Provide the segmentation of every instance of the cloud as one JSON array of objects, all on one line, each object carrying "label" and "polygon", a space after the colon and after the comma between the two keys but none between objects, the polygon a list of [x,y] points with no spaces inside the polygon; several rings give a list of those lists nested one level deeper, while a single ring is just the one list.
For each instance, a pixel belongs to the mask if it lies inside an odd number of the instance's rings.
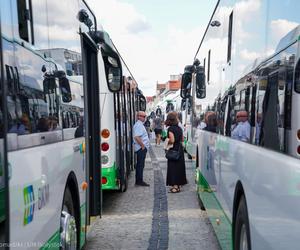
[{"label": "cloud", "polygon": [[33,5],[33,12],[35,39],[35,46],[40,49],[48,48],[48,45],[53,48],[67,48],[71,47],[76,48],[76,52],[80,50],[80,39],[78,34],[79,28],[79,23],[77,19],[77,15],[79,10],[79,5],[74,4],[73,0],[67,0],[63,1],[47,1],[47,5],[44,1],[36,1]]},{"label": "cloud", "polygon": [[206,26],[201,26],[188,30],[180,29],[174,25],[168,25],[162,37],[156,34],[152,22],[155,18],[149,20],[137,10],[134,5],[114,0],[107,1],[103,0],[89,0],[88,3],[95,13],[98,19],[98,21],[109,34],[120,53],[133,74],[138,83],[139,87],[146,95],[154,95],[156,90],[156,81],[162,83],[168,81],[170,76],[182,73],[185,65],[193,63],[194,55]]},{"label": "cloud", "polygon": [[134,21],[127,26],[127,28],[129,32],[130,33],[137,34],[151,29],[151,27],[146,21],[142,20],[136,20]]},{"label": "cloud", "polygon": [[270,24],[271,32],[273,41],[275,41],[278,43],[280,39],[287,35],[287,33],[299,25],[299,23],[289,21],[285,19],[279,19],[275,20],[272,20]]},{"label": "cloud", "polygon": [[242,59],[247,60],[253,61],[254,60],[260,57],[260,53],[259,53],[252,51],[253,52],[246,50],[248,49],[244,49],[240,51],[240,55]]},{"label": "cloud", "polygon": [[247,39],[251,38],[251,35],[247,32],[245,30],[245,25],[249,24],[249,23],[253,22],[254,19],[258,17],[260,9],[261,4],[261,0],[249,0],[247,1],[242,1],[238,2],[235,6],[234,19],[236,19],[236,28],[235,32],[237,40],[238,43],[242,43],[243,40],[249,38]]}]

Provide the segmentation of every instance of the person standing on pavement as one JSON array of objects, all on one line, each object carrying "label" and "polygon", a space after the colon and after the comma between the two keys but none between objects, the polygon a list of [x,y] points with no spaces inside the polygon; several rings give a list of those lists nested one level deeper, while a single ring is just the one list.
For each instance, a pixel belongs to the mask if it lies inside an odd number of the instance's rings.
[{"label": "person standing on pavement", "polygon": [[155,141],[156,145],[160,145],[162,133],[162,120],[160,116],[156,116],[156,117],[153,121],[153,127],[155,134],[155,138],[156,136]]},{"label": "person standing on pavement", "polygon": [[172,112],[168,114],[165,124],[169,127],[168,129],[168,144],[173,145],[172,150],[178,151],[181,157],[177,160],[168,160],[167,165],[167,174],[166,185],[171,186],[170,191],[172,193],[176,193],[180,192],[180,186],[187,184],[187,183],[184,154],[183,147],[182,148],[183,134],[182,129],[178,125],[178,118],[176,112]]},{"label": "person standing on pavement", "polygon": [[144,125],[144,122],[146,117],[146,113],[140,110],[137,114],[137,120],[133,127],[134,148],[137,155],[136,170],[136,181],[135,185],[140,186],[151,186],[145,182],[144,183],[143,176],[143,172],[145,164],[145,160],[147,152],[150,146],[150,142],[149,139],[148,134]]},{"label": "person standing on pavement", "polygon": [[145,120],[144,125],[148,134],[149,140],[150,138],[150,131],[151,133],[150,129],[151,125],[150,118],[149,115],[146,119],[146,122]]}]

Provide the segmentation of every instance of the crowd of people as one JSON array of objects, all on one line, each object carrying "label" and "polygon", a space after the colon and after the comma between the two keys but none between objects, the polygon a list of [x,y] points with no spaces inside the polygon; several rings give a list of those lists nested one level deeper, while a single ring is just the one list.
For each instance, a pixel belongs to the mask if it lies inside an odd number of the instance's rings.
[{"label": "crowd of people", "polygon": [[178,155],[177,159],[168,159],[167,166],[168,164],[167,171],[166,185],[170,187],[170,193],[176,193],[180,192],[180,187],[187,183],[186,172],[185,167],[184,152],[182,144],[183,140],[183,128],[176,112],[172,112],[168,113],[166,121],[164,121],[162,115],[158,113],[151,117],[146,117],[146,112],[139,111],[137,114],[137,120],[133,128],[134,146],[137,157],[136,170],[136,186],[148,186],[150,185],[143,180],[143,171],[145,164],[145,158],[150,146],[150,138],[152,138],[152,133],[155,133],[155,146],[160,146],[162,139],[163,131],[166,130],[165,143],[165,150],[173,149]]},{"label": "crowd of people", "polygon": [[[143,171],[145,164],[145,158],[150,146],[150,139],[155,139],[155,146],[161,145],[161,140],[165,141],[164,147],[165,151],[172,149],[172,153],[177,155],[176,159],[169,159],[167,156],[167,172],[166,185],[170,187],[170,193],[176,193],[180,192],[180,188],[187,183],[185,167],[184,150],[182,145],[183,141],[183,133],[184,127],[181,123],[179,116],[176,112],[172,112],[168,113],[165,122],[162,115],[160,112],[152,112],[148,117],[144,111],[137,114],[137,121],[133,128],[135,151],[137,155],[136,174],[136,186],[150,186],[143,179]],[[231,138],[246,142],[249,142],[250,138],[250,125],[248,121],[248,112],[244,111],[240,111],[236,113],[235,120],[231,128]],[[216,113],[212,111],[208,111],[198,119],[196,127],[199,129],[210,132],[217,133],[218,125],[218,121]]]}]

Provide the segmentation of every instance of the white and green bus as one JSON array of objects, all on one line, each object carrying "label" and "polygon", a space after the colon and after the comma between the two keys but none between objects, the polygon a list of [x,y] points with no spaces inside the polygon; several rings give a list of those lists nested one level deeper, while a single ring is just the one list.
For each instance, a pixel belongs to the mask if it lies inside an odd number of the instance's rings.
[{"label": "white and green bus", "polygon": [[[299,1],[281,1],[277,0],[261,1],[224,0],[218,2],[195,57],[200,60],[200,65],[195,61],[192,72],[183,75],[182,93],[184,97],[200,98],[203,104],[209,108],[211,116],[207,128],[203,130],[197,129],[193,137],[195,162],[197,175],[198,194],[214,228],[222,249],[299,249],[300,221],[300,188],[300,118],[299,114],[300,96],[300,19],[298,13],[300,6]],[[192,80],[192,89],[188,86]]]},{"label": "white and green bus", "polygon": [[[121,55],[123,74],[122,85],[119,91],[112,92],[109,85],[104,84],[100,84],[100,100],[101,138],[101,167],[102,175],[101,182],[103,190],[118,190],[122,192],[126,192],[128,185],[128,178],[131,171],[134,170],[135,158],[133,144],[133,139],[132,128],[136,120],[136,111],[146,111],[146,100],[142,93],[138,88],[137,83],[128,68]],[[104,41],[114,49],[115,53],[119,53],[117,49],[114,45],[108,34],[106,33]]]},{"label": "white and green bus", "polygon": [[[130,76],[126,77],[124,75],[121,90],[113,94],[106,85],[101,85],[100,90],[101,102],[100,100],[101,114],[101,151],[102,155],[101,159],[102,177],[102,190],[118,190],[122,192],[126,191],[128,184],[128,177],[131,171],[134,170],[135,158],[133,144],[133,139],[132,128],[136,120],[136,111],[146,111],[146,100],[142,93],[138,88],[134,78]],[[126,70],[126,66],[124,66],[124,71]]]},{"label": "white and green bus", "polygon": [[[0,36],[0,170],[0,248],[43,249],[81,249],[85,242],[87,226],[91,217],[101,215],[101,173],[100,162],[101,156],[99,136],[100,132],[100,95],[99,84],[108,84],[112,92],[120,91],[122,79],[122,68],[119,56],[105,41],[103,32],[97,30],[96,18],[84,1],[74,0],[61,1],[57,0],[2,0],[0,4],[1,29]],[[70,48],[77,53],[76,58],[70,58],[67,71],[53,59],[51,52],[56,48]],[[78,79],[66,75],[77,71]]]}]

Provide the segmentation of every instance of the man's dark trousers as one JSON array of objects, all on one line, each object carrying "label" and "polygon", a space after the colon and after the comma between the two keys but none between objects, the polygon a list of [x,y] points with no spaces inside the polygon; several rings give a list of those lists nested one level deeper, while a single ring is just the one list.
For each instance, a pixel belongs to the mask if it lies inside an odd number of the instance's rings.
[{"label": "man's dark trousers", "polygon": [[141,149],[136,152],[137,156],[136,171],[136,183],[139,184],[143,182],[143,171],[145,164],[145,160],[147,152],[147,150],[145,147],[143,150]]}]

